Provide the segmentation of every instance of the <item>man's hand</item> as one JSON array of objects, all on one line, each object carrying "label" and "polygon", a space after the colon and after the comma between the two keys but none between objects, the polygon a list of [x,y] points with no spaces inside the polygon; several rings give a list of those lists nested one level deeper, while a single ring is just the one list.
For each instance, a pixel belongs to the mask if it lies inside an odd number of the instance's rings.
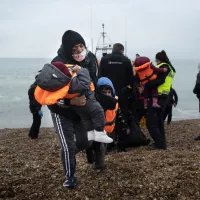
[{"label": "man's hand", "polygon": [[85,95],[83,95],[79,97],[75,97],[70,100],[70,104],[76,106],[85,106],[86,104],[86,99]]},{"label": "man's hand", "polygon": [[75,65],[73,69],[73,72],[77,72],[76,73],[82,68],[78,65]]},{"label": "man's hand", "polygon": [[174,103],[174,107],[178,106],[176,105],[178,104]]},{"label": "man's hand", "polygon": [[167,72],[169,70],[167,68],[163,68],[163,72]]}]

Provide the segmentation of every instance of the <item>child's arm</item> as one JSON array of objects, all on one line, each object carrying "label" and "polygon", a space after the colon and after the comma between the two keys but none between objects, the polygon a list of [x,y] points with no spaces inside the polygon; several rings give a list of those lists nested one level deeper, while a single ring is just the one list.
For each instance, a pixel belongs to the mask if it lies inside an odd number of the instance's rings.
[{"label": "child's arm", "polygon": [[79,71],[78,69],[77,75],[73,77],[70,83],[70,87],[68,92],[72,94],[75,93],[80,93],[89,89],[91,83],[91,79],[89,73],[90,72],[86,69],[82,68]]},{"label": "child's arm", "polygon": [[155,67],[152,63],[151,65],[151,68],[154,72],[159,73],[163,73],[167,71],[167,68],[159,68]]}]

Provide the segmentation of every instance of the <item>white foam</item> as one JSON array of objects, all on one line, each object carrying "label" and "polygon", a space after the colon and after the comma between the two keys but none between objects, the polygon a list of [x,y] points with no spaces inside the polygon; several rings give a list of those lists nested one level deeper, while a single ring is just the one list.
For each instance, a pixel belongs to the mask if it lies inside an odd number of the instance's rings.
[{"label": "white foam", "polygon": [[177,112],[173,114],[175,114],[173,117],[173,118],[184,119],[184,120],[194,118],[199,118],[199,112],[196,110],[186,110],[182,108],[175,108],[175,112]]}]

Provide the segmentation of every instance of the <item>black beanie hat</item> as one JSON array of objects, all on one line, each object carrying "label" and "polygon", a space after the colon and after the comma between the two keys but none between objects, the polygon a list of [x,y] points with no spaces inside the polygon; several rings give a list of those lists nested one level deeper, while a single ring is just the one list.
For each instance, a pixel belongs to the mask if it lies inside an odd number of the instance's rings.
[{"label": "black beanie hat", "polygon": [[84,44],[82,45],[86,46],[85,43],[85,42],[82,36],[78,33],[74,31],[70,30],[66,31],[63,35],[62,40],[62,44],[64,51],[64,53],[67,59],[72,59],[72,50],[75,45],[80,44]]}]

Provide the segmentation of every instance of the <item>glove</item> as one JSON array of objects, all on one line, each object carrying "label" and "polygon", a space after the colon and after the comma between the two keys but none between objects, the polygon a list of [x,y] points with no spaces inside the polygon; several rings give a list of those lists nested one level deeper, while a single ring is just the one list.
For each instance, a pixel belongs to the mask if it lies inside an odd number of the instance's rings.
[{"label": "glove", "polygon": [[39,109],[38,114],[41,118],[43,116],[43,112],[40,110]]}]

